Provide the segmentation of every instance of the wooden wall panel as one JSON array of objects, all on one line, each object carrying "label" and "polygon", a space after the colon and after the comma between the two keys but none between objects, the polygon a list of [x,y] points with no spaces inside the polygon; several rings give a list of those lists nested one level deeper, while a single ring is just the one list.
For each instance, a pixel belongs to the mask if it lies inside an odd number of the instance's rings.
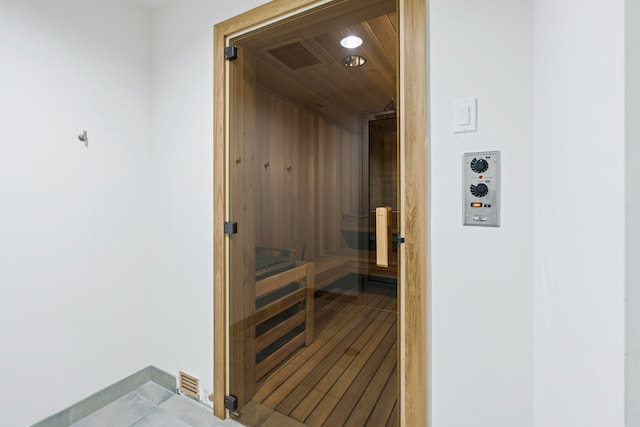
[{"label": "wooden wall panel", "polygon": [[329,122],[265,89],[257,87],[257,120],[256,137],[259,160],[255,174],[261,178],[256,184],[259,189],[259,204],[256,208],[257,218],[256,241],[259,246],[295,249],[297,259],[301,259],[303,251],[306,261],[339,250],[341,246],[340,221],[342,214],[356,214],[361,189],[362,165],[362,146],[358,134]]},{"label": "wooden wall panel", "polygon": [[398,188],[399,172],[397,167],[398,161],[398,143],[395,117],[386,119],[378,120],[369,123],[369,190],[369,208],[370,210],[383,206],[390,206],[394,211],[398,210],[399,204],[398,200],[399,195]]}]

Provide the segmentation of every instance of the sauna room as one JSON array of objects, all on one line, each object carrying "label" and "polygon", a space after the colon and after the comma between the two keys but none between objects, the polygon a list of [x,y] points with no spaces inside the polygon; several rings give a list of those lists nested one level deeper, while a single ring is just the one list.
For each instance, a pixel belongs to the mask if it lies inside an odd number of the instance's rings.
[{"label": "sauna room", "polygon": [[399,167],[396,96],[397,92],[397,24],[396,1],[343,2],[298,16],[284,25],[270,26],[232,38],[226,53],[229,70],[229,132],[228,175],[230,216],[229,241],[230,391],[235,400],[233,416],[244,425],[259,425],[260,417],[277,411],[293,425],[322,426],[395,425],[397,421],[397,335]]}]

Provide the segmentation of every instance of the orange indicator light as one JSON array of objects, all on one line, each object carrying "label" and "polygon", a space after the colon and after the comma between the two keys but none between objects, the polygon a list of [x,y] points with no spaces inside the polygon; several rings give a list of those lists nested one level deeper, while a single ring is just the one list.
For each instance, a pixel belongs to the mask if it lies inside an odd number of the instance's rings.
[{"label": "orange indicator light", "polygon": [[471,207],[474,208],[481,208],[483,206],[482,203],[477,202],[473,202],[472,204],[471,202]]}]

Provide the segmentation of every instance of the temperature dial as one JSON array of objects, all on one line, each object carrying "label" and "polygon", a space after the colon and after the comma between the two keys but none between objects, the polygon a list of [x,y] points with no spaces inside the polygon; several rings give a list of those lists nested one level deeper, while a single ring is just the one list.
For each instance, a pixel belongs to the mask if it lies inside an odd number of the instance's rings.
[{"label": "temperature dial", "polygon": [[476,197],[485,197],[488,193],[489,190],[486,184],[481,183],[476,186],[477,185],[471,185],[470,188],[470,192]]},{"label": "temperature dial", "polygon": [[488,168],[489,166],[488,162],[484,159],[479,159],[475,158],[471,161],[470,166],[473,171],[477,173],[481,173],[485,172]]}]

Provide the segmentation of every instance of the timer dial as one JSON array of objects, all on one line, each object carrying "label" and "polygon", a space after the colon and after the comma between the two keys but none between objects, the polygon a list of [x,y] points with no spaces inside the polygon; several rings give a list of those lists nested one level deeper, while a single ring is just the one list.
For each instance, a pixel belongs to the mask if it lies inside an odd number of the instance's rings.
[{"label": "timer dial", "polygon": [[479,198],[484,197],[488,194],[488,190],[489,190],[486,184],[482,183],[481,183],[477,185],[471,185],[470,187],[470,191],[472,195]]}]

